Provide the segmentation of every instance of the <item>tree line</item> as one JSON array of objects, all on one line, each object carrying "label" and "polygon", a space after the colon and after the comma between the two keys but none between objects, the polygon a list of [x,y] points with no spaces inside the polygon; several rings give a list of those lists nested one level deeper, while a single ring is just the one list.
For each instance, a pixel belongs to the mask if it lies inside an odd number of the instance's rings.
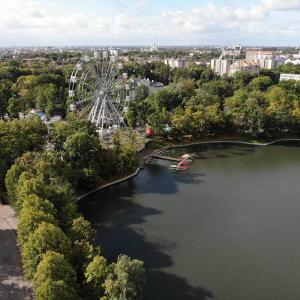
[{"label": "tree line", "polygon": [[70,70],[68,65],[57,67],[50,67],[44,63],[39,61],[32,63],[29,65],[15,61],[5,61],[0,64],[0,119],[7,115],[11,118],[18,118],[20,112],[24,113],[32,109],[44,110],[47,116],[60,115],[65,116],[67,105],[67,89]]},{"label": "tree line", "polygon": [[197,138],[214,135],[235,134],[267,138],[285,134],[296,135],[300,134],[300,81],[279,81],[279,72],[283,71],[287,72],[300,70],[300,66],[286,65],[274,71],[268,70],[263,70],[258,74],[252,74],[244,72],[239,72],[232,76],[217,77],[212,74],[205,68],[193,67],[186,69],[178,69],[173,75],[173,82],[166,87],[150,95],[147,87],[143,86],[138,87],[136,100],[130,103],[127,115],[127,120],[133,127],[139,124],[147,124],[154,128],[157,134],[178,138],[187,135]]},{"label": "tree line", "polygon": [[67,121],[56,123],[48,139],[44,138],[47,132],[44,124],[36,117],[31,119],[0,122],[0,148],[3,152],[6,164],[2,166],[2,180],[6,169],[5,185],[10,204],[14,207],[19,220],[17,232],[22,256],[23,267],[26,278],[32,280],[37,300],[76,299],[141,299],[144,280],[144,267],[142,262],[121,254],[114,263],[109,263],[104,256],[104,250],[100,247],[95,245],[94,237],[95,233],[90,224],[77,210],[75,202],[75,190],[81,187],[90,187],[112,176],[130,171],[138,165],[138,157],[131,144],[121,144],[116,138],[114,147],[109,150],[102,148],[93,125],[70,114]]}]

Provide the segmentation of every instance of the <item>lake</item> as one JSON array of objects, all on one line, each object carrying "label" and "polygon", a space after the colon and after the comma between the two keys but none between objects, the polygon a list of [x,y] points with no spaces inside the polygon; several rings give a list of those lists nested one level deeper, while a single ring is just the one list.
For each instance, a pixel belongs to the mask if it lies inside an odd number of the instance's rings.
[{"label": "lake", "polygon": [[192,151],[198,155],[188,171],[176,171],[170,169],[170,162],[157,160],[157,165],[149,165],[134,179],[98,192],[80,203],[80,209],[97,231],[97,243],[103,246],[109,259],[114,259],[121,253],[143,260],[147,269],[147,282],[145,288],[145,300],[196,300],[207,299],[230,300],[300,300],[300,147],[300,143],[292,145],[253,146],[218,143],[170,150],[172,156]]}]

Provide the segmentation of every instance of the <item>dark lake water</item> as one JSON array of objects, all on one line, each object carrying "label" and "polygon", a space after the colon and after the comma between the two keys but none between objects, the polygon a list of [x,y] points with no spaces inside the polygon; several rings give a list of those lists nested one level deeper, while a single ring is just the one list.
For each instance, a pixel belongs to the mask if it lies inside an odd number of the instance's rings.
[{"label": "dark lake water", "polygon": [[230,300],[300,300],[300,147],[278,145],[259,147],[225,144],[217,144],[206,147],[199,146],[172,151],[174,155],[180,152],[197,152],[199,156],[188,171],[178,172],[169,169],[170,162],[159,161],[157,165],[148,166],[134,179],[99,192],[81,202],[80,207],[86,218],[90,220],[97,231],[97,242],[103,246],[109,259],[115,259],[120,252],[144,260],[147,271],[147,283],[145,289],[145,300],[196,300],[207,299]]}]

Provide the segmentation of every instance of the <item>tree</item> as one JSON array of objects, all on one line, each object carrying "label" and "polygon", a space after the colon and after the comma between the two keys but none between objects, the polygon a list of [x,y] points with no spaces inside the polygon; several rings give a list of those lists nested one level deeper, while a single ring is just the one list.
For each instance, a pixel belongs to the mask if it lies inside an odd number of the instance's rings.
[{"label": "tree", "polygon": [[165,108],[161,109],[163,110],[150,114],[147,118],[147,121],[150,126],[154,129],[156,135],[157,134],[162,134],[165,126],[168,122],[168,116],[169,116]]},{"label": "tree", "polygon": [[87,267],[85,273],[85,277],[86,281],[92,292],[92,295],[96,298],[94,299],[99,299],[99,297],[103,295],[103,285],[107,276],[108,271],[107,266],[107,261],[103,256],[97,255],[96,255]]},{"label": "tree", "polygon": [[95,185],[101,178],[99,173],[102,149],[100,144],[97,138],[88,134],[88,133],[79,131],[69,136],[65,142],[63,146],[63,157],[65,162],[68,166],[71,173],[71,177],[74,185],[76,186],[80,185],[90,187]]},{"label": "tree", "polygon": [[45,199],[43,199],[37,196],[38,195],[31,194],[30,196],[29,194],[23,204],[23,209],[33,209],[37,211],[41,211],[47,214],[49,214],[53,216],[56,215],[56,210],[51,202]]},{"label": "tree", "polygon": [[79,298],[76,291],[76,273],[70,263],[66,260],[62,254],[52,251],[48,251],[43,257],[37,268],[37,270],[33,280],[36,294],[36,299],[39,300],[51,299],[55,300],[59,299],[74,300]]},{"label": "tree", "polygon": [[18,184],[19,177],[20,177],[23,172],[28,171],[33,171],[34,166],[34,162],[38,155],[37,153],[30,152],[26,152],[28,153],[25,153],[15,161],[15,162],[7,172],[5,178],[5,185],[10,203],[15,209],[17,200],[16,191]]},{"label": "tree", "polygon": [[236,130],[243,133],[250,134],[256,136],[262,135],[265,131],[265,109],[266,105],[265,95],[260,92],[256,92],[249,93],[245,90],[239,90],[230,98],[226,99],[225,104],[226,115],[229,117],[232,124]]},{"label": "tree", "polygon": [[25,275],[28,279],[33,279],[35,273],[38,265],[42,259],[44,254],[48,251],[55,251],[62,254],[67,258],[70,258],[71,254],[71,242],[60,228],[52,224],[42,222],[38,227],[29,237],[22,250],[23,262],[24,269]]},{"label": "tree", "polygon": [[208,82],[214,78],[214,74],[212,70],[207,68],[205,69],[204,69],[200,76],[200,78],[197,82],[198,86],[199,86],[204,83],[207,82]]},{"label": "tree", "polygon": [[259,75],[262,76],[267,76],[271,78],[274,84],[278,84],[279,82],[280,77],[280,73],[276,70],[274,70],[262,69],[261,71],[260,69]]},{"label": "tree", "polygon": [[105,292],[104,292],[106,297],[102,299],[127,300],[137,300],[142,299],[142,290],[145,279],[145,272],[143,262],[129,257],[125,255],[120,255],[117,260],[117,262],[109,266],[109,273],[103,285]]},{"label": "tree", "polygon": [[57,101],[58,103],[59,95],[59,89],[53,83],[49,83],[36,87],[36,108],[43,110],[46,112],[47,116],[51,116],[55,112]]},{"label": "tree", "polygon": [[[26,206],[28,207],[23,207],[19,215],[18,232],[18,238],[21,246],[23,247],[28,240],[30,233],[34,232],[39,226],[42,222],[57,225],[57,222],[53,214],[48,213],[36,208]],[[49,204],[51,203],[48,200]]]},{"label": "tree", "polygon": [[73,114],[74,113],[70,113],[67,118],[67,122],[63,121],[58,121],[54,123],[53,127],[50,132],[50,139],[53,144],[54,144],[55,148],[55,150],[62,150],[63,146],[63,145],[69,136],[77,132],[84,132],[88,134],[89,136],[96,137],[98,136],[95,126],[90,122]]},{"label": "tree", "polygon": [[40,286],[36,287],[36,300],[58,300],[56,299],[63,300],[78,300],[80,299],[77,294],[75,290],[66,284],[63,280],[59,280],[55,281],[47,279],[47,280],[43,282]]},{"label": "tree", "polygon": [[11,88],[12,82],[8,80],[0,80],[0,118],[3,118],[6,113],[8,112],[7,110],[8,106],[8,102],[12,95],[11,90]]},{"label": "tree", "polygon": [[27,151],[33,151],[40,150],[45,142],[44,137],[47,132],[47,127],[43,124],[39,118],[33,118],[31,119],[20,120],[16,120],[5,122],[0,119],[0,151],[1,155],[0,174],[0,184],[3,185],[5,176],[7,171],[17,158]]},{"label": "tree", "polygon": [[70,237],[72,241],[82,241],[89,242],[94,240],[95,232],[95,231],[91,226],[90,222],[86,220],[81,216],[74,219],[73,218],[72,226],[70,229]]},{"label": "tree", "polygon": [[[201,88],[198,92],[198,96],[201,92],[200,91],[202,90],[209,93],[211,96],[216,97],[218,97],[221,105],[223,105],[224,99],[233,95],[233,90],[232,86],[229,82],[225,80],[220,79],[218,80],[214,80],[210,81],[207,83],[203,84]],[[215,102],[219,101],[215,98]]]},{"label": "tree", "polygon": [[138,156],[135,149],[132,144],[127,143],[121,146],[121,151],[117,156],[117,171],[119,174],[123,174],[127,172],[132,171],[137,168],[139,163]]},{"label": "tree", "polygon": [[266,111],[268,126],[272,129],[270,130],[280,132],[291,129],[293,120],[292,122],[291,114],[293,109],[294,103],[296,104],[300,99],[293,93],[288,93],[284,90],[278,86],[274,86],[268,90],[265,96],[268,104]]},{"label": "tree", "polygon": [[289,73],[300,74],[300,67],[299,65],[295,65],[291,63],[287,63],[289,64],[282,65],[278,67],[278,71],[281,73]]},{"label": "tree", "polygon": [[248,72],[240,71],[241,72],[236,72],[233,76],[233,86],[234,90],[237,90],[245,88],[254,77],[255,79],[255,75]]},{"label": "tree", "polygon": [[274,84],[271,78],[267,76],[262,76],[252,79],[250,83],[249,84],[250,89],[254,90],[255,91],[265,91],[271,86]]},{"label": "tree", "polygon": [[17,98],[13,96],[13,97],[10,98],[8,102],[7,111],[10,118],[17,118],[19,117],[19,113],[23,110],[22,109],[20,102]]},{"label": "tree", "polygon": [[137,87],[135,91],[135,100],[140,101],[144,100],[145,99],[149,96],[149,88],[146,86],[142,84],[142,85],[137,86]]},{"label": "tree", "polygon": [[73,191],[69,183],[66,182],[63,178],[57,177],[52,178],[48,181],[43,178],[42,174],[36,175],[31,174],[27,172],[23,172],[19,178],[16,193],[18,199],[16,205],[18,209],[21,209],[25,200],[30,194],[34,194],[38,196],[43,199],[48,199],[54,206],[57,212],[56,216],[55,216],[58,221],[60,226],[64,229],[69,229],[71,226],[73,218],[77,217],[76,206],[74,202],[74,198]]}]

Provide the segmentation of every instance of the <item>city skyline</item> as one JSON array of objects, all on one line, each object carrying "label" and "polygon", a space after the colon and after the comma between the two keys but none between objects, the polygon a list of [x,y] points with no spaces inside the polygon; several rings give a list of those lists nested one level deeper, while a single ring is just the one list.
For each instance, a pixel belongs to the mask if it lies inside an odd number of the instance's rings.
[{"label": "city skyline", "polygon": [[201,1],[191,0],[183,2],[178,0],[170,1],[127,0],[102,1],[96,0],[59,1],[33,0],[14,0],[8,1],[0,0],[0,46],[56,46],[79,45],[85,46],[92,45],[149,45],[155,43],[166,46],[175,45],[226,45],[238,43],[248,46],[297,46],[300,42],[300,0],[288,0],[284,1],[272,0],[242,1],[243,3],[234,0],[214,1]]}]

